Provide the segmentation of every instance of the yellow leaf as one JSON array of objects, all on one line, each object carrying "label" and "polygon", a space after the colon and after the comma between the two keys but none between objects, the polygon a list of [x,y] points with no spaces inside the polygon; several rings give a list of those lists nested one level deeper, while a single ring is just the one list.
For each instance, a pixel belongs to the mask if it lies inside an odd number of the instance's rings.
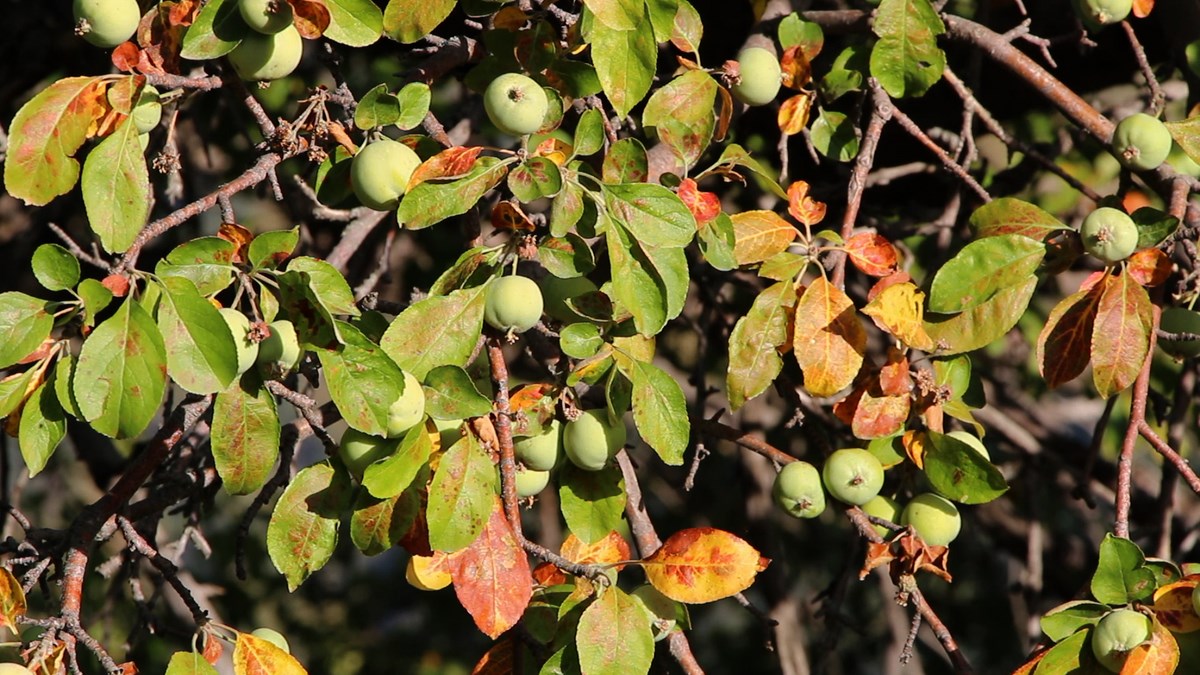
[{"label": "yellow leaf", "polygon": [[691,603],[707,603],[731,596],[748,588],[758,573],[766,568],[770,561],[760,556],[759,552],[748,543],[733,534],[713,528],[702,527],[682,530],[674,534],[652,555],[642,562],[648,580],[660,593],[678,602]]},{"label": "yellow leaf", "polygon": [[925,350],[933,349],[934,343],[925,330],[923,320],[923,305],[925,294],[910,283],[900,283],[888,287],[880,293],[862,310],[864,314],[870,316],[878,327],[899,339],[902,343],[911,348]]},{"label": "yellow leaf", "polygon": [[25,614],[27,610],[26,598],[20,583],[8,569],[0,568],[0,626],[9,628],[14,634],[18,633],[17,619]]},{"label": "yellow leaf", "polygon": [[245,633],[238,633],[233,656],[234,675],[307,675],[307,671],[294,657],[267,640]]},{"label": "yellow leaf", "polygon": [[450,585],[452,578],[447,566],[448,554],[436,550],[432,556],[423,556],[415,555],[410,558],[406,571],[406,580],[415,588],[426,591],[434,591],[442,589]]},{"label": "yellow leaf", "polygon": [[1200,630],[1200,617],[1196,613],[1191,600],[1193,591],[1197,586],[1197,579],[1187,579],[1162,586],[1154,592],[1153,608],[1156,618],[1171,631],[1178,633],[1189,633]]},{"label": "yellow leaf", "polygon": [[805,291],[797,303],[795,310],[793,348],[798,364],[803,372],[805,388],[814,396],[821,397],[830,396],[847,387],[853,382],[861,367],[866,346],[866,335],[850,298],[842,291],[822,277],[818,277]]},{"label": "yellow leaf", "polygon": [[[612,564],[629,560],[632,555],[628,542],[617,531],[611,531],[603,538],[591,544],[585,544],[572,533],[567,536],[560,549],[560,554],[570,561],[582,564]],[[624,565],[617,565],[614,569],[621,570]]]},{"label": "yellow leaf", "polygon": [[753,210],[732,215],[735,240],[734,258],[739,265],[761,262],[787,249],[799,233],[794,226],[773,211],[761,210]]}]

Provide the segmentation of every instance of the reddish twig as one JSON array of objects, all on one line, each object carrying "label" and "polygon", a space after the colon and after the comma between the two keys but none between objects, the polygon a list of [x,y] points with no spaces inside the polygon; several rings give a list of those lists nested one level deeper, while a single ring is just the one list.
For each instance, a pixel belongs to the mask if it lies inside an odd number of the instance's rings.
[{"label": "reddish twig", "polygon": [[491,369],[491,376],[495,387],[494,408],[492,418],[499,446],[501,485],[501,493],[506,516],[519,540],[524,540],[521,523],[516,484],[516,463],[513,445],[511,413],[509,398],[508,372],[500,337],[488,336],[486,346]]},{"label": "reddish twig", "polygon": [[1155,449],[1161,455],[1182,475],[1194,492],[1200,494],[1200,479],[1191,467],[1189,462],[1177,452],[1163,439],[1154,431],[1143,418],[1137,425],[1137,429],[1141,436],[1147,440]]},{"label": "reddish twig", "polygon": [[778,464],[787,464],[798,459],[776,448],[762,439],[724,424],[718,421],[700,418],[692,421],[701,433],[726,440],[764,456]]},{"label": "reddish twig", "polygon": [[1114,534],[1119,537],[1129,538],[1129,517],[1131,505],[1132,475],[1132,458],[1141,426],[1145,424],[1145,415],[1154,351],[1156,344],[1156,332],[1160,319],[1160,308],[1154,304],[1148,351],[1133,388],[1132,401],[1130,407],[1130,418],[1122,444],[1118,464],[1117,488],[1115,498],[1115,519]]},{"label": "reddish twig", "polygon": [[[844,240],[848,240],[852,235],[861,202],[874,161],[875,152],[884,126],[892,117],[894,106],[888,98],[874,95],[871,115],[855,164],[848,182],[848,202],[842,219],[841,235]],[[844,288],[845,267],[847,256],[843,253],[839,253],[832,274],[832,283],[839,288]]]},{"label": "reddish twig", "polygon": [[954,637],[928,603],[920,590],[914,583],[909,590],[910,599],[925,622],[931,629],[951,661],[955,672],[961,675],[969,675],[975,672],[973,668],[958,646]]}]

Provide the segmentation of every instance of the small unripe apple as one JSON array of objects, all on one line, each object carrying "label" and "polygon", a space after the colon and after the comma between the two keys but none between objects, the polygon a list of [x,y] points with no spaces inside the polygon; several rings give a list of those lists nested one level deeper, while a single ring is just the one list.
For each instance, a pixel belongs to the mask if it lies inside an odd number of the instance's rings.
[{"label": "small unripe apple", "polygon": [[545,313],[549,316],[565,323],[577,321],[580,317],[567,305],[567,301],[589,293],[598,291],[596,284],[586,277],[560,278],[548,274],[539,284],[543,296]]},{"label": "small unripe apple", "polygon": [[[1162,311],[1160,326],[1161,330],[1171,333],[1187,333],[1200,334],[1200,313],[1183,307],[1170,307]],[[1160,339],[1157,344],[1167,353],[1180,358],[1194,357],[1200,354],[1200,340],[1172,341]]]},{"label": "small unripe apple", "polygon": [[279,632],[269,628],[258,628],[251,632],[252,636],[262,639],[274,645],[284,652],[290,654],[290,647],[285,637]]},{"label": "small unripe apple", "polygon": [[[878,495],[860,507],[869,515],[887,520],[899,526],[902,516],[903,509],[898,501],[885,495]],[[888,537],[892,531],[881,525],[874,525],[876,532],[882,537]]]},{"label": "small unripe apple", "polygon": [[878,459],[867,450],[858,448],[845,448],[834,452],[825,462],[821,473],[825,487],[833,497],[844,503],[861,506],[875,497],[882,487],[884,479],[884,471]]},{"label": "small unripe apple", "polygon": [[913,498],[903,510],[901,525],[911,525],[926,544],[934,546],[947,546],[956,539],[961,529],[961,517],[955,505],[945,498],[933,493],[925,493]]},{"label": "small unripe apple", "polygon": [[1128,16],[1132,9],[1132,0],[1076,0],[1076,5],[1081,17],[1090,28],[1096,28],[1120,22]]},{"label": "small unripe apple", "polygon": [[360,202],[372,209],[383,211],[395,210],[405,192],[411,175],[421,163],[419,156],[407,145],[390,139],[382,139],[371,143],[360,150],[351,162],[351,180],[354,191]]},{"label": "small unripe apple", "polygon": [[790,515],[799,518],[815,518],[825,510],[826,501],[820,475],[816,468],[808,462],[796,461],[784,465],[777,475],[773,485],[773,496],[777,504]]},{"label": "small unripe apple", "polygon": [[611,424],[606,409],[593,409],[585,411],[576,419],[565,424],[562,437],[563,449],[568,459],[578,467],[585,470],[597,471],[603,468],[614,455],[624,446],[626,439],[626,429],[621,419]]},{"label": "small unripe apple", "polygon": [[781,87],[782,70],[778,59],[769,51],[760,47],[750,47],[741,51],[737,58],[740,74],[740,81],[732,86],[732,93],[739,100],[751,106],[765,105],[775,99]]},{"label": "small unripe apple", "polygon": [[73,5],[74,16],[77,23],[77,29],[85,40],[94,45],[103,48],[113,48],[130,39],[136,31],[141,18],[141,12],[136,0],[74,0]]},{"label": "small unripe apple", "polygon": [[484,319],[487,324],[498,330],[517,333],[525,331],[537,324],[543,312],[543,300],[541,291],[536,283],[527,277],[517,276],[504,276],[491,282],[486,299]]},{"label": "small unripe apple", "polygon": [[364,433],[353,428],[347,428],[339,444],[339,454],[352,475],[360,480],[366,468],[375,462],[390,456],[396,446],[384,438]]},{"label": "small unripe apple", "polygon": [[496,127],[506,133],[516,136],[526,135],[537,131],[541,128],[549,106],[546,94],[536,82],[527,76],[517,73],[506,73],[499,76],[490,83],[484,94],[484,105],[486,113]]},{"label": "small unripe apple", "polygon": [[1167,158],[1170,153],[1173,141],[1171,134],[1164,124],[1159,119],[1144,113],[1137,113],[1124,118],[1116,127],[1113,137],[1113,150],[1119,160],[1130,168],[1141,170],[1152,170],[1161,165]]},{"label": "small unripe apple", "polygon": [[1103,616],[1092,631],[1091,644],[1093,653],[1102,666],[1114,673],[1120,673],[1129,652],[1149,639],[1152,627],[1149,617],[1132,609],[1117,609]]},{"label": "small unripe apple", "polygon": [[651,622],[651,626],[655,641],[661,641],[677,626],[677,603],[664,595],[649,584],[643,584],[632,591],[630,595],[639,602],[646,611]]},{"label": "small unripe apple", "polygon": [[954,438],[964,443],[969,446],[984,458],[990,461],[990,454],[986,447],[981,440],[969,432],[962,430],[958,430],[947,433],[947,436]]},{"label": "small unripe apple", "polygon": [[514,441],[514,451],[518,459],[528,468],[537,471],[548,471],[554,467],[558,461],[561,436],[561,425],[557,420],[553,420],[543,428],[543,433],[533,436],[518,437]]},{"label": "small unripe apple", "polygon": [[425,411],[425,395],[420,382],[408,372],[404,370],[404,390],[400,397],[390,405],[388,413],[387,438],[396,438],[401,436],[423,419]]},{"label": "small unripe apple", "polygon": [[1110,207],[1099,207],[1087,215],[1081,225],[1080,230],[1081,241],[1085,251],[1106,263],[1112,264],[1127,259],[1136,249],[1139,237],[1138,228],[1131,218],[1121,210]]},{"label": "small unripe apple", "polygon": [[273,80],[285,77],[293,72],[300,62],[303,51],[303,40],[297,29],[290,25],[277,33],[268,35],[255,32],[245,36],[241,43],[228,56],[230,62],[239,76],[244,80],[251,81]]},{"label": "small unripe apple", "polygon": [[0,675],[34,675],[34,673],[23,665],[14,663],[2,663],[0,666]]},{"label": "small unripe apple", "polygon": [[293,11],[291,5],[285,0],[239,0],[239,11],[246,24],[252,29],[263,34],[275,34],[293,25]]},{"label": "small unripe apple", "polygon": [[148,85],[143,88],[138,100],[131,112],[131,117],[134,125],[139,133],[144,134],[149,132],[159,125],[162,115],[162,109],[159,92],[155,87]]},{"label": "small unripe apple", "polygon": [[246,372],[256,362],[260,349],[259,344],[249,340],[249,333],[251,326],[249,319],[243,314],[234,308],[221,308],[219,312],[224,320],[232,335],[237,352],[237,371],[239,375]]},{"label": "small unripe apple", "polygon": [[547,487],[550,477],[550,471],[541,471],[519,467],[515,475],[515,484],[517,495],[522,498],[531,497],[540,493]]},{"label": "small unripe apple", "polygon": [[298,338],[293,322],[286,320],[277,320],[267,325],[270,333],[259,345],[257,362],[266,368],[283,373],[289,372],[297,366],[303,353],[299,344]]}]

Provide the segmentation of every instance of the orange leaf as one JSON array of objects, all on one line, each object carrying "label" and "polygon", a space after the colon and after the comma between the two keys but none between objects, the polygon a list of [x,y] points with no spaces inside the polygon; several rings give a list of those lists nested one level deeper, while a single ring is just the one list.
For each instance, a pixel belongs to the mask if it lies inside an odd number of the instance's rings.
[{"label": "orange leaf", "polygon": [[902,437],[902,443],[909,458],[918,468],[923,470],[923,458],[926,453],[928,444],[928,437],[926,433],[922,431],[909,430],[905,432]]},{"label": "orange leaf", "polygon": [[563,584],[567,583],[567,575],[551,563],[540,563],[533,571],[532,575],[534,580],[539,586],[546,587]]},{"label": "orange leaf", "polygon": [[[633,556],[628,542],[617,531],[611,531],[606,536],[591,544],[585,544],[572,533],[567,536],[560,549],[560,554],[567,559],[580,564],[611,564],[629,560]],[[623,569],[625,565],[617,565],[615,569]]]},{"label": "orange leaf", "polygon": [[415,555],[411,557],[406,573],[406,578],[412,586],[421,590],[437,591],[450,585],[452,581],[450,569],[451,556],[441,551],[434,551],[432,556]]},{"label": "orange leaf", "polygon": [[425,161],[414,170],[407,185],[407,191],[410,191],[420,183],[431,179],[463,176],[470,171],[483,148],[479,147],[455,147],[443,151]]},{"label": "orange leaf", "polygon": [[798,221],[806,225],[811,226],[820,223],[825,217],[827,208],[825,203],[815,200],[809,196],[809,184],[804,181],[796,181],[789,186],[787,192],[789,203],[788,212]]},{"label": "orange leaf", "polygon": [[203,640],[203,644],[202,657],[211,665],[215,665],[224,653],[224,646],[223,641],[215,636],[207,629],[202,629],[201,639]]},{"label": "orange leaf", "polygon": [[801,90],[812,81],[812,70],[811,65],[802,45],[797,45],[785,50],[780,60],[782,74],[782,85],[792,89]]},{"label": "orange leaf", "polygon": [[903,429],[911,408],[911,398],[908,394],[898,395],[884,395],[875,385],[864,390],[855,410],[851,425],[853,434],[859,439],[873,439],[891,436]]},{"label": "orange leaf", "polygon": [[715,219],[721,212],[720,200],[715,193],[700,191],[695,180],[686,177],[679,186],[677,194],[696,219],[697,223],[701,226]]},{"label": "orange leaf", "polygon": [[830,396],[850,385],[861,368],[866,345],[866,334],[849,297],[823,277],[818,277],[805,291],[796,304],[793,343],[793,352],[804,375],[804,385],[811,394],[818,397]]},{"label": "orange leaf", "polygon": [[494,639],[516,624],[524,613],[532,595],[532,578],[527,558],[503,513],[502,504],[497,496],[490,518],[477,538],[468,548],[454,555],[450,565],[456,595],[482,632]]},{"label": "orange leaf", "polygon": [[303,667],[295,658],[269,641],[249,634],[238,632],[233,658],[234,675],[306,675],[307,671]]},{"label": "orange leaf", "polygon": [[790,97],[783,102],[777,114],[777,123],[782,133],[789,136],[801,133],[807,125],[809,120],[813,99],[812,95],[808,93],[801,93]]},{"label": "orange leaf", "polygon": [[519,206],[507,200],[500,200],[491,212],[491,222],[495,228],[502,230],[525,232],[532,232],[535,228],[532,222]]},{"label": "orange leaf", "polygon": [[868,232],[861,232],[851,236],[846,242],[845,250],[851,261],[860,271],[871,276],[880,277],[886,277],[896,271],[898,263],[898,257],[894,245],[885,237],[876,233]]},{"label": "orange leaf", "polygon": [[0,567],[0,627],[7,627],[15,634],[19,632],[17,619],[25,614],[27,610],[26,598],[20,583],[8,569]]},{"label": "orange leaf", "polygon": [[1178,644],[1175,638],[1167,628],[1157,620],[1154,620],[1151,635],[1149,640],[1130,651],[1120,672],[1124,675],[1172,675],[1179,664],[1180,653]]},{"label": "orange leaf", "polygon": [[880,389],[884,394],[893,395],[909,394],[912,390],[912,379],[909,370],[909,362],[905,353],[893,346],[888,349],[887,361],[881,370],[879,378],[880,384]]},{"label": "orange leaf", "polygon": [[1148,248],[1136,252],[1128,259],[1126,271],[1137,283],[1149,287],[1157,286],[1166,281],[1173,269],[1173,265],[1170,259],[1162,250],[1155,248]]},{"label": "orange leaf", "polygon": [[1097,305],[1101,296],[1102,286],[1096,285],[1088,290],[1078,292],[1062,300],[1051,312],[1039,337],[1037,347],[1037,361],[1041,375],[1052,389],[1075,378],[1083,372],[1090,360],[1091,342]]},{"label": "orange leaf", "polygon": [[715,601],[735,594],[749,587],[758,573],[766,568],[770,561],[760,556],[759,552],[742,539],[728,532],[712,528],[702,527],[682,530],[674,534],[652,555],[642,562],[648,580],[659,592],[676,601],[695,604]]},{"label": "orange leaf", "polygon": [[253,238],[253,233],[246,228],[236,223],[222,223],[219,227],[217,237],[233,243],[236,247],[230,261],[234,263],[242,263],[246,261],[246,253],[249,245]]},{"label": "orange leaf", "polygon": [[1153,310],[1147,291],[1126,275],[1109,275],[1104,282],[1092,333],[1091,350],[1094,383],[1101,396],[1106,398],[1127,388],[1134,382],[1149,352]]},{"label": "orange leaf", "polygon": [[923,302],[925,294],[910,283],[901,283],[890,286],[876,296],[862,311],[871,318],[880,329],[894,336],[907,346],[917,349],[927,350],[932,348],[934,344],[932,339],[925,330],[923,318]]},{"label": "orange leaf", "polygon": [[571,144],[555,137],[546,137],[533,151],[531,156],[540,156],[548,158],[556,165],[561,166],[565,164],[567,159],[571,154],[572,150]]},{"label": "orange leaf", "polygon": [[752,210],[731,215],[735,237],[734,258],[739,265],[761,262],[785,250],[795,240],[798,233],[795,227],[773,211],[761,210]]},{"label": "orange leaf", "polygon": [[331,19],[330,12],[322,0],[287,0],[292,5],[294,16],[294,24],[301,36],[307,39],[315,39],[320,38],[329,26]]},{"label": "orange leaf", "polygon": [[508,636],[493,645],[474,666],[471,675],[511,675],[515,672],[514,665],[514,652],[521,646],[514,636]]},{"label": "orange leaf", "polygon": [[1175,582],[1161,587],[1155,591],[1154,596],[1153,609],[1155,617],[1172,632],[1181,633],[1190,633],[1200,630],[1200,617],[1196,613],[1191,599],[1198,582],[1194,579]]},{"label": "orange leaf", "polygon": [[1152,11],[1155,4],[1155,0],[1134,0],[1132,10],[1133,15],[1138,18],[1146,18]]},{"label": "orange leaf", "polygon": [[130,283],[127,277],[119,274],[109,274],[100,283],[111,292],[116,297],[124,297],[128,292],[130,287]]}]

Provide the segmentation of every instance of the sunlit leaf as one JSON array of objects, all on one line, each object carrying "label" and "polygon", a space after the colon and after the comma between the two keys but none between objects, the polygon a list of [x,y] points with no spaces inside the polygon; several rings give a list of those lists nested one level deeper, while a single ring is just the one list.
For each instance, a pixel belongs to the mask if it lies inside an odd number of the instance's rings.
[{"label": "sunlit leaf", "polygon": [[642,562],[648,580],[660,592],[675,601],[694,604],[710,602],[731,596],[749,587],[758,573],[766,568],[770,561],[760,556],[759,552],[736,535],[715,528],[702,527],[682,530],[674,534],[653,554]]},{"label": "sunlit leaf", "polygon": [[804,374],[805,388],[814,396],[821,397],[833,395],[851,384],[862,366],[866,345],[866,335],[853,303],[845,293],[822,277],[817,277],[796,303],[793,342],[793,352]]}]

